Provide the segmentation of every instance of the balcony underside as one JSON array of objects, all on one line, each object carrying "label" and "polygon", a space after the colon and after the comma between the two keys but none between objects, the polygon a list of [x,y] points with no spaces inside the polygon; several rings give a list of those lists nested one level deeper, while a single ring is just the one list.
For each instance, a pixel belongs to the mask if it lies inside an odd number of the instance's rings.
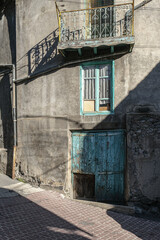
[{"label": "balcony underside", "polygon": [[98,39],[75,41],[59,42],[58,46],[58,50],[65,56],[72,58],[78,57],[97,56],[103,56],[108,54],[112,57],[114,55],[122,55],[132,51],[133,46],[135,42],[135,38],[136,37],[133,36],[129,37],[116,37],[118,38],[112,37],[108,38]]},{"label": "balcony underside", "polygon": [[103,46],[108,46],[125,45],[133,45],[135,42],[135,37],[133,36],[129,37],[116,37],[118,38],[112,37],[100,39],[84,40],[77,41],[79,40],[73,41],[61,42],[58,44],[58,48],[59,50],[74,49],[80,49],[85,47],[96,48]]}]

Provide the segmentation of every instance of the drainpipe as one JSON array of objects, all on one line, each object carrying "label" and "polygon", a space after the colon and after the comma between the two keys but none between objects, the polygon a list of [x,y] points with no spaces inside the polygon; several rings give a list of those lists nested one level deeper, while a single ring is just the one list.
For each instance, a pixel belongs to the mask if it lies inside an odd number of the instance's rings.
[{"label": "drainpipe", "polygon": [[12,86],[13,92],[12,90],[13,97],[12,101],[13,117],[13,127],[14,137],[13,152],[13,160],[12,173],[12,177],[14,180],[15,176],[15,169],[16,155],[17,139],[17,116],[16,101],[16,82],[15,84],[16,76],[16,69],[14,63],[12,66],[13,75],[12,82]]},{"label": "drainpipe", "polygon": [[15,84],[16,78],[16,68],[14,64],[3,64],[5,65],[0,65],[0,67],[5,67],[12,68],[12,76],[13,74],[12,79],[12,106],[13,122],[13,133],[14,137],[13,148],[13,154],[12,171],[12,177],[14,180],[15,176],[15,169],[16,155],[17,139],[17,116],[16,99],[16,82]]}]

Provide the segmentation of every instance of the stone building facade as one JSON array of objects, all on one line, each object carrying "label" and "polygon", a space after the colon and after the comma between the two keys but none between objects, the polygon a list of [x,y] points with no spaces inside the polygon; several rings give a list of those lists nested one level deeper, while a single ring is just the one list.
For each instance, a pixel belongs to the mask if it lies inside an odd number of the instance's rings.
[{"label": "stone building facade", "polygon": [[[17,141],[15,170],[16,176],[38,185],[48,185],[62,190],[72,197],[78,197],[87,198],[87,192],[91,192],[88,196],[94,198],[97,190],[101,188],[101,192],[97,194],[96,199],[103,201],[107,200],[106,196],[113,186],[122,188],[121,194],[124,201],[148,201],[153,202],[160,201],[160,177],[159,173],[160,167],[160,153],[159,149],[160,135],[160,93],[160,56],[160,30],[159,26],[160,18],[159,12],[160,4],[157,0],[147,1],[135,0],[134,21],[134,42],[128,44],[124,33],[124,42],[98,43],[92,39],[92,43],[85,42],[82,48],[67,47],[59,42],[59,36],[61,29],[58,29],[58,22],[55,1],[51,0],[15,0],[10,2],[5,1],[1,4],[0,35],[1,50],[0,55],[0,68],[1,72],[0,89],[0,109],[1,113],[0,130],[0,145],[1,149],[0,160],[0,170],[5,173],[11,174],[13,155],[12,79],[12,72],[8,73],[8,69],[5,64],[16,64],[17,131]],[[83,74],[87,74],[88,69],[96,69],[95,72],[105,70],[106,65],[114,80],[113,91],[109,96],[109,109],[101,110],[97,106],[98,112],[93,105],[93,100],[88,102],[92,110],[85,110],[85,102],[83,98]],[[115,146],[120,146],[122,141],[114,137],[113,147],[110,151],[118,152],[119,157],[123,151],[124,153],[120,160],[124,161],[123,169],[119,169],[114,172],[116,176],[121,172],[122,176],[111,178],[112,170],[108,170],[107,165],[98,170],[97,165],[102,165],[106,161],[112,162],[112,156],[108,159],[106,144],[111,143],[113,139],[107,137],[123,131],[123,149],[117,150]],[[124,4],[124,1],[106,2],[96,6],[96,2],[64,0],[65,1],[57,1],[58,11],[65,11],[97,7],[113,4]],[[91,161],[91,169],[94,161],[94,171],[84,169],[88,167],[87,161]],[[107,96],[101,97],[104,102],[101,107],[106,107]],[[105,134],[104,141],[98,140],[101,134]],[[88,24],[87,16],[91,16],[86,14],[84,23]],[[79,163],[78,167],[74,169],[74,162]],[[76,148],[76,155],[75,159],[73,153]],[[79,19],[79,25],[82,20],[83,15]],[[103,189],[107,194],[102,196]],[[74,136],[78,136],[78,140],[74,140]],[[94,22],[90,21],[91,29]],[[79,146],[73,141],[79,141]],[[111,112],[111,103],[114,107]],[[94,160],[97,155],[99,160]],[[110,179],[110,185],[106,182]],[[122,179],[122,185],[118,184]],[[108,200],[114,201],[114,197]],[[79,147],[81,141],[83,146]],[[73,38],[70,43],[74,43]],[[81,45],[81,40],[77,44]],[[94,114],[84,114],[88,112]],[[91,156],[87,152],[87,148]]]}]

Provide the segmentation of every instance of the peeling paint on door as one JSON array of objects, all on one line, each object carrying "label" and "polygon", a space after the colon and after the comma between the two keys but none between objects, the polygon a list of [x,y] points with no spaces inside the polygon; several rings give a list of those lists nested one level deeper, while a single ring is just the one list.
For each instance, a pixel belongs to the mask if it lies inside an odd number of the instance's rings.
[{"label": "peeling paint on door", "polygon": [[94,196],[97,201],[119,202],[123,201],[124,197],[124,178],[125,156],[125,138],[123,130],[116,130],[111,131],[103,131],[88,132],[90,131],[82,132],[74,132],[72,135],[72,176],[73,186],[75,185],[74,180],[74,175],[77,174],[89,175],[90,174],[95,176],[95,196]]}]

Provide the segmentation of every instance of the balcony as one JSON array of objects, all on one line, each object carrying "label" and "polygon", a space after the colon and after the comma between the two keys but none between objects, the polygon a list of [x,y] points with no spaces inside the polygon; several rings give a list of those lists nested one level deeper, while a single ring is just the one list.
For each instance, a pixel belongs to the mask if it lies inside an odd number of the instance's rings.
[{"label": "balcony", "polygon": [[123,4],[119,4],[115,5],[84,9],[69,11],[60,11],[56,3],[58,17],[59,27],[59,41],[58,48],[64,55],[68,52],[77,51],[80,57],[89,49],[96,55],[99,53],[103,52],[105,47],[107,52],[109,48],[112,53],[116,51],[123,52],[125,48],[127,52],[131,51],[134,44],[134,0],[132,2]]}]

